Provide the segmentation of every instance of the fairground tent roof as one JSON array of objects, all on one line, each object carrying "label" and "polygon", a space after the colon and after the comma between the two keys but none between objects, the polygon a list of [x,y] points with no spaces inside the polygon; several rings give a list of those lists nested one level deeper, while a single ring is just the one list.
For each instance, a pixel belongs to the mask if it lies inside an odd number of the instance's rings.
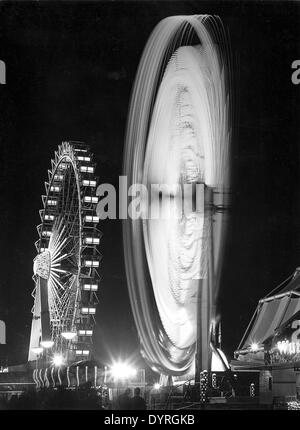
[{"label": "fairground tent roof", "polygon": [[256,310],[238,348],[238,352],[247,351],[251,350],[251,345],[255,344],[259,347],[261,347],[267,339],[275,335],[275,333],[279,328],[290,320],[300,309],[300,268],[297,268],[294,273],[264,298],[260,300]]}]

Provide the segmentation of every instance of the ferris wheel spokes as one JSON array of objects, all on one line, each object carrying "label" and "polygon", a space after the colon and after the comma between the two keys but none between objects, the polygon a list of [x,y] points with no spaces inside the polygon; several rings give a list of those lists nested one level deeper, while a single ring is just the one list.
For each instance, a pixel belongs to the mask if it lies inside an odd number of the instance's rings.
[{"label": "ferris wheel spokes", "polygon": [[42,196],[43,208],[40,212],[41,223],[37,228],[39,235],[39,240],[35,243],[38,254],[34,261],[34,275],[35,287],[33,293],[34,299],[33,316],[29,354],[29,361],[34,360],[35,356],[32,349],[45,339],[53,343],[53,351],[68,356],[68,361],[83,358],[88,358],[92,353],[92,336],[95,319],[96,306],[98,302],[97,294],[100,277],[98,271],[102,257],[97,248],[100,243],[101,233],[96,227],[100,219],[96,217],[95,206],[97,178],[94,177],[95,165],[92,154],[87,145],[76,142],[63,142],[55,153],[48,175],[49,181],[45,183],[46,195]]}]

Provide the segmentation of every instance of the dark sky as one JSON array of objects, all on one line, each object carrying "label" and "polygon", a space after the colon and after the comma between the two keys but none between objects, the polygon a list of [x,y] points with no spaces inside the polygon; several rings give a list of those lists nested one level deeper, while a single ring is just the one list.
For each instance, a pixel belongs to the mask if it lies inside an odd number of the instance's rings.
[{"label": "dark sky", "polygon": [[[1,230],[0,253],[0,318],[6,321],[8,330],[7,347],[1,346],[0,355],[7,355],[11,363],[26,361],[30,332],[33,282],[31,278],[41,201],[51,157],[62,139],[83,140],[90,144],[98,162],[97,173],[101,181],[116,184],[121,173],[123,147],[127,113],[132,85],[142,51],[151,32],[159,21],[168,15],[210,13],[220,15],[230,34],[235,66],[234,83],[237,116],[233,149],[232,207],[222,280],[221,299],[224,350],[230,355],[237,346],[259,299],[271,290],[300,264],[299,89],[291,81],[291,62],[300,58],[299,33],[300,4],[286,2],[280,3],[175,1],[169,2],[94,2],[90,3],[2,2],[0,6],[0,58],[7,63],[7,84],[0,86],[0,163],[0,220]],[[139,346],[128,297],[123,260],[121,222],[108,220],[99,225],[104,234],[101,250],[103,261],[101,271],[103,278],[100,290],[95,341],[97,357],[105,362],[116,356],[138,356]]]}]

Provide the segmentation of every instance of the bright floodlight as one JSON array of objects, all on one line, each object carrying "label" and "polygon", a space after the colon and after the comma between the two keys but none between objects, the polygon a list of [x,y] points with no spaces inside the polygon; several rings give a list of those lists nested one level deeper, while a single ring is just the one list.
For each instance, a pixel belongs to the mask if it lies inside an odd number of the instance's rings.
[{"label": "bright floodlight", "polygon": [[259,347],[257,343],[253,342],[255,343],[252,343],[250,347],[252,349],[250,350],[254,352],[258,351]]},{"label": "bright floodlight", "polygon": [[136,373],[136,369],[133,368],[127,364],[118,362],[118,363],[113,364],[111,367],[111,375],[112,375],[114,379],[128,379],[135,376],[137,372]]},{"label": "bright floodlight", "polygon": [[41,347],[35,347],[31,349],[34,354],[38,355],[42,353],[43,352],[43,348]]},{"label": "bright floodlight", "polygon": [[71,340],[76,336],[76,332],[71,332],[71,331],[69,332],[62,332],[62,337],[63,337],[67,340]]},{"label": "bright floodlight", "polygon": [[53,341],[49,340],[47,341],[42,341],[41,344],[42,347],[47,349],[52,347],[54,343]]},{"label": "bright floodlight", "polygon": [[154,389],[157,390],[158,390],[162,387],[161,386],[159,383],[155,383],[154,385]]},{"label": "bright floodlight", "polygon": [[59,354],[57,354],[53,356],[52,363],[55,365],[53,366],[59,367],[63,364],[64,360],[63,361],[63,356]]}]

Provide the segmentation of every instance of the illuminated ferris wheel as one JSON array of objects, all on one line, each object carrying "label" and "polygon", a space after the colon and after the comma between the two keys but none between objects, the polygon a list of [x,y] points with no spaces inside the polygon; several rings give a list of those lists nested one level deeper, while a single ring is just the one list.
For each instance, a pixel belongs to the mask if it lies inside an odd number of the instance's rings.
[{"label": "illuminated ferris wheel", "polygon": [[[201,371],[211,369],[213,359],[225,361],[216,341],[218,326],[218,296],[225,228],[225,216],[229,186],[230,106],[229,72],[227,59],[228,49],[225,32],[220,18],[205,15],[168,17],[159,23],[150,37],[141,59],[133,90],[129,114],[124,161],[124,173],[129,179],[129,184],[141,183],[148,189],[154,184],[164,185],[161,189],[143,204],[149,215],[152,206],[161,205],[162,214],[170,209],[170,200],[163,200],[164,192],[171,197],[173,214],[177,211],[179,215],[154,219],[148,216],[143,219],[131,219],[124,221],[124,249],[129,291],[134,316],[141,342],[143,355],[153,369],[165,375],[183,375],[193,371],[196,353]],[[182,212],[182,191],[189,183],[192,195],[197,184],[202,186],[200,196],[203,202],[202,208],[192,205],[189,211]]]},{"label": "illuminated ferris wheel", "polygon": [[34,272],[33,278],[35,285],[33,293],[34,301],[29,353],[28,360],[33,361],[44,350],[51,351],[52,355],[59,354],[62,359],[68,362],[83,359],[89,359],[92,354],[92,345],[93,327],[95,323],[96,306],[98,302],[97,294],[100,276],[98,272],[101,259],[101,255],[98,250],[102,233],[96,228],[99,220],[96,214],[96,207],[98,200],[96,193],[97,179],[95,175],[95,162],[88,146],[81,142],[64,142],[59,146],[51,163],[51,168],[48,172],[48,180],[45,184],[46,193],[42,197],[43,207],[40,211],[41,224],[37,226],[39,237],[35,245],[38,253],[34,260],[33,268]]}]

